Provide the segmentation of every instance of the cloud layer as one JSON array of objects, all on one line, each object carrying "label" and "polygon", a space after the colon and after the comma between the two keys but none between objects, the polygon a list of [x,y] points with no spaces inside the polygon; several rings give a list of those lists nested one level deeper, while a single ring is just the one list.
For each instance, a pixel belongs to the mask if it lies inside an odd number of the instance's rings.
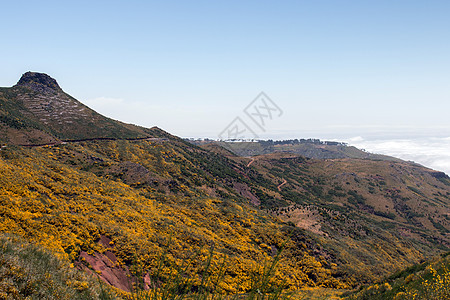
[{"label": "cloud layer", "polygon": [[431,138],[389,139],[382,139],[368,140],[361,137],[355,137],[348,140],[349,144],[359,148],[364,149],[370,152],[389,155],[403,159],[413,161],[433,169],[445,172],[446,174],[450,174],[450,137],[445,138],[429,137]]}]

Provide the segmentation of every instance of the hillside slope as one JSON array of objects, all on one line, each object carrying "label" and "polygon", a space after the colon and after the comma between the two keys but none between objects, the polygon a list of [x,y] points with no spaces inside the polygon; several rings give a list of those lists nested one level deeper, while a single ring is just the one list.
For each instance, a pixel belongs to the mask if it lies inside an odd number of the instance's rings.
[{"label": "hillside slope", "polygon": [[247,157],[275,153],[275,152],[282,153],[291,153],[303,156],[308,158],[323,159],[353,158],[358,159],[384,160],[401,162],[401,159],[389,156],[371,153],[358,149],[353,146],[348,146],[347,144],[338,142],[323,141],[316,139],[297,139],[293,140],[284,140],[280,141],[264,140],[260,140],[252,142],[240,141],[213,141],[209,140],[199,141],[192,141],[196,145],[216,144],[240,156]]},{"label": "hillside slope", "polygon": [[[216,167],[209,163],[216,157],[204,158],[208,153],[182,144],[175,146],[169,142],[149,141],[122,141],[98,141],[75,143],[29,149],[9,147],[1,151],[0,167],[3,171],[0,181],[1,231],[16,234],[40,243],[58,253],[62,257],[105,274],[112,273],[115,277],[106,280],[125,290],[130,288],[122,278],[135,263],[144,268],[152,270],[157,266],[159,256],[164,252],[168,252],[172,262],[200,256],[198,262],[192,262],[193,275],[213,244],[215,249],[215,263],[219,263],[222,256],[226,257],[227,267],[223,289],[230,292],[248,289],[255,261],[265,261],[286,243],[283,260],[276,278],[291,287],[307,285],[342,286],[352,274],[340,274],[335,267],[315,255],[313,247],[297,249],[296,245],[288,237],[293,228],[284,225],[266,213],[252,207],[227,183],[211,173],[218,172],[234,172],[231,166],[219,161]],[[296,236],[314,246],[314,238],[306,233],[299,231]],[[106,273],[103,260],[115,262]],[[162,274],[163,279],[170,274]],[[232,179],[225,175],[225,180]]]},{"label": "hillside slope", "polygon": [[[34,72],[24,76],[15,87],[0,89],[2,142],[7,146],[0,149],[0,232],[21,236],[27,240],[39,243],[86,272],[99,275],[102,280],[124,291],[131,291],[129,276],[135,275],[156,276],[159,282],[169,281],[174,271],[182,266],[194,277],[193,289],[201,284],[202,267],[212,249],[211,273],[224,275],[219,290],[229,293],[244,292],[250,289],[255,273],[262,273],[264,264],[282,250],[282,256],[272,282],[290,289],[312,286],[347,288],[373,282],[396,270],[449,249],[450,179],[444,174],[402,161],[353,158],[323,159],[309,159],[294,153],[274,152],[249,158],[237,155],[218,144],[197,146],[156,128],[147,129],[120,123],[97,114],[62,92],[52,78]],[[167,259],[162,272],[157,271],[162,255]]]},{"label": "hillside slope", "polygon": [[63,140],[74,140],[98,138],[140,138],[149,137],[148,129],[142,128],[134,125],[126,124],[105,117],[95,112],[64,92],[59,86],[56,80],[45,74],[32,72],[26,72],[21,78],[17,84],[10,88],[0,88],[0,142],[26,145],[31,144],[46,144],[53,143]]},{"label": "hillside slope", "polygon": [[87,275],[71,266],[67,261],[63,261],[54,256],[55,255],[39,246],[28,243],[22,239],[15,237],[0,235],[0,299],[48,299],[71,300],[75,299],[94,300],[120,299],[115,294],[106,284],[99,284],[95,277]]},{"label": "hillside slope", "polygon": [[[321,241],[321,245],[329,257],[338,265],[356,272],[360,281],[371,280],[414,262],[449,249],[450,243],[450,178],[444,173],[406,162],[381,161],[368,159],[329,159],[325,160],[309,159],[294,154],[284,153],[273,153],[267,155],[255,156],[249,159],[231,155],[228,158],[245,166],[245,174],[260,186],[252,188],[252,192],[257,196],[260,208],[278,217],[282,220],[315,235]],[[206,145],[211,150],[216,149]]]},{"label": "hillside slope", "polygon": [[399,271],[380,281],[346,297],[345,299],[349,299],[360,300],[364,299],[383,300],[394,299],[403,300],[416,299],[439,300],[450,298],[450,253],[446,253],[441,256],[428,261],[414,265]]}]

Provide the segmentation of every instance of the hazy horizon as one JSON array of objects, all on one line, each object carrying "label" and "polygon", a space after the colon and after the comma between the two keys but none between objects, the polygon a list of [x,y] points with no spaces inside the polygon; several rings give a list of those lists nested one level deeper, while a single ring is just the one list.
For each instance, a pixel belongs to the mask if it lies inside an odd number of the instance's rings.
[{"label": "hazy horizon", "polygon": [[280,2],[258,1],[228,1],[223,3],[200,1],[176,1],[163,3],[155,1],[106,1],[62,3],[58,1],[4,2],[1,23],[4,29],[3,36],[8,45],[0,48],[2,63],[0,86],[13,86],[25,71],[44,72],[55,78],[66,92],[106,116],[147,127],[158,126],[178,136],[216,138],[237,118],[253,126],[244,111],[260,92],[265,92],[283,112],[269,121],[256,135],[271,138],[316,138],[348,141],[372,151],[420,159],[419,163],[450,173],[449,162],[450,150],[430,151],[450,138],[450,88],[450,41],[448,37],[450,1],[382,1],[372,2],[350,1],[284,1]]}]

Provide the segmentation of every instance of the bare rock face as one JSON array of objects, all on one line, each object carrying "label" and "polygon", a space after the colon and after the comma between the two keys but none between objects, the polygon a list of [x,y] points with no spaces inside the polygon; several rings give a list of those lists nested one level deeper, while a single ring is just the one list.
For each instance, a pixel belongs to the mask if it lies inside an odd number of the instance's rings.
[{"label": "bare rock face", "polygon": [[16,86],[26,87],[36,92],[43,93],[54,93],[61,90],[56,80],[46,74],[42,73],[32,72],[25,72],[22,76]]},{"label": "bare rock face", "polygon": [[132,283],[134,280],[126,266],[120,266],[114,253],[114,247],[111,242],[111,239],[105,236],[101,236],[99,243],[107,249],[104,253],[97,253],[89,254],[85,251],[81,251],[79,260],[75,264],[78,268],[98,277],[106,283],[124,291],[129,292],[132,290]]}]

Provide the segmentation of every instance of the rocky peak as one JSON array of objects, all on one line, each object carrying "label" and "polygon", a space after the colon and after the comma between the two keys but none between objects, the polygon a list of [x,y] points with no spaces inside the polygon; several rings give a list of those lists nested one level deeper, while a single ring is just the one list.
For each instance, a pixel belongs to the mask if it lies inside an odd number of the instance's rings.
[{"label": "rocky peak", "polygon": [[72,126],[73,123],[87,121],[92,114],[87,107],[83,106],[80,102],[64,93],[55,79],[46,74],[34,72],[26,72],[21,78],[15,87],[26,88],[17,92],[17,100],[20,101],[27,110],[33,117],[37,117],[40,122],[48,126],[58,126],[56,127],[66,126],[76,128],[76,126]]},{"label": "rocky peak", "polygon": [[34,91],[39,92],[53,92],[60,91],[61,89],[58,84],[56,80],[48,75],[43,73],[31,72],[25,72],[22,76],[16,86],[26,87]]}]

